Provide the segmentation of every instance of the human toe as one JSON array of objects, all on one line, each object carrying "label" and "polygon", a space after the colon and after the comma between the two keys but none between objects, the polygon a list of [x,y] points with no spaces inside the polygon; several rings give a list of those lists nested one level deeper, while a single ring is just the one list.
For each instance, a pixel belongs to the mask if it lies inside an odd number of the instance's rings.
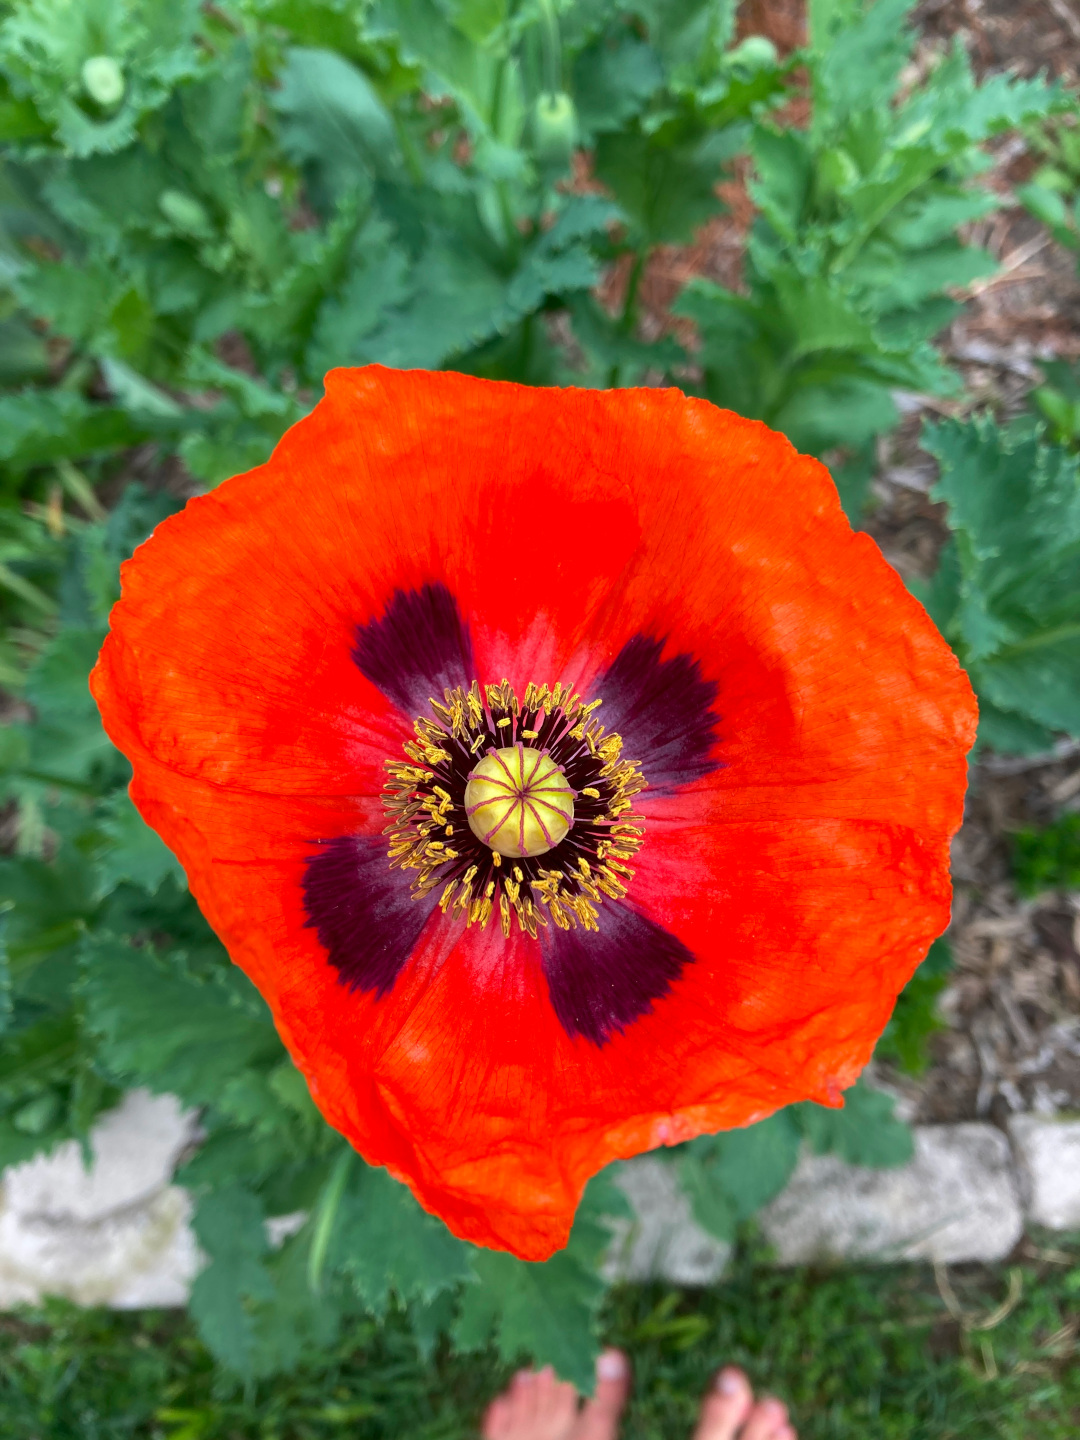
[{"label": "human toe", "polygon": [[629,1394],[631,1378],[630,1366],[626,1356],[618,1350],[610,1349],[599,1355],[596,1366],[596,1384],[593,1397],[584,1404],[573,1433],[575,1440],[613,1440],[617,1433],[619,1419]]},{"label": "human toe", "polygon": [[[558,1380],[551,1366],[546,1366],[535,1375],[534,1384],[535,1406],[533,1416],[533,1428],[528,1440],[568,1440],[578,1413],[578,1392],[572,1384]],[[516,1436],[508,1436],[506,1440],[516,1440]]]},{"label": "human toe", "polygon": [[772,1397],[765,1397],[754,1405],[741,1433],[740,1440],[788,1440],[788,1437],[794,1437],[794,1432],[788,1423],[788,1414],[786,1406],[780,1401]]},{"label": "human toe", "polygon": [[748,1379],[742,1371],[734,1367],[725,1367],[716,1377],[712,1388],[703,1401],[693,1440],[733,1440],[741,1426],[753,1409],[753,1395]]}]

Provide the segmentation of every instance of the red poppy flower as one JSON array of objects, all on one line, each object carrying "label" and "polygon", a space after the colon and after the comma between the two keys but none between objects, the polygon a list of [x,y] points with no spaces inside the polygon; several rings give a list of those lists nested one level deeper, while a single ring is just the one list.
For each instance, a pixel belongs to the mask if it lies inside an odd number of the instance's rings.
[{"label": "red poppy flower", "polygon": [[958,824],[976,708],[956,659],[868,537],[850,531],[826,471],[766,428],[670,390],[552,391],[373,367],[332,372],[324,401],[285,437],[268,463],[198,499],[163,524],[124,568],[122,597],[92,682],[109,734],[134,764],[134,803],[177,853],[210,923],[262,993],[323,1114],[373,1163],[385,1165],[460,1236],[538,1260],[564,1242],[586,1178],[614,1158],[755,1120],[801,1098],[834,1105],[865,1063],[901,988],[949,917],[948,841]]}]

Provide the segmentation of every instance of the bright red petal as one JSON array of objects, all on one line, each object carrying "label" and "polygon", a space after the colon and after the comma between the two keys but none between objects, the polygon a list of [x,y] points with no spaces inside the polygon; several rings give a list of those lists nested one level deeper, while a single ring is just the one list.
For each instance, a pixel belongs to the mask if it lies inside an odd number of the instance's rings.
[{"label": "bright red petal", "polygon": [[[260,988],[323,1113],[373,1162],[386,1164],[459,1234],[539,1259],[564,1241],[585,1179],[612,1158],[758,1118],[803,1097],[834,1103],[865,1063],[899,990],[949,918],[948,839],[959,824],[975,702],[955,658],[870,540],[849,530],[826,472],[764,427],[669,391],[548,391],[375,367],[331,374],[325,401],[284,439],[267,466],[230,482],[165,523],[124,569],[124,593],[92,684],[111,735],[134,763],[134,800],[184,862],[194,893],[233,956]],[[550,1006],[538,943],[433,917],[391,992],[381,1000],[342,987],[304,914],[301,886],[313,840],[380,831],[383,760],[399,758],[412,721],[362,675],[351,655],[357,628],[382,616],[394,593],[444,585],[470,628],[479,679],[590,684],[635,635],[663,640],[666,655],[689,654],[717,687],[721,769],[669,794],[642,797],[647,832],[626,903],[661,924],[695,955],[667,997],[603,1046],[567,1037]]]}]

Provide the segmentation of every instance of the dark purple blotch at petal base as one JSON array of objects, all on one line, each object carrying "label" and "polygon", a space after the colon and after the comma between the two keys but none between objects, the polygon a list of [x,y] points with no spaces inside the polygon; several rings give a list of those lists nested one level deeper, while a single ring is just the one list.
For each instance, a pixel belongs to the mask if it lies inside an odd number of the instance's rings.
[{"label": "dark purple blotch at petal base", "polygon": [[652,1009],[652,1002],[665,996],[693,956],[684,944],[658,925],[620,902],[605,901],[598,910],[599,932],[551,927],[542,932],[542,962],[552,1004],[560,1023],[571,1038],[579,1035],[599,1046]]},{"label": "dark purple blotch at petal base", "polygon": [[374,991],[378,999],[390,990],[414,947],[437,901],[437,892],[421,901],[412,900],[408,878],[388,865],[385,840],[381,837],[345,837],[325,842],[307,864],[303,885],[304,905],[308,926],[316,929],[319,940],[343,983],[353,990]]},{"label": "dark purple blotch at petal base", "polygon": [[405,713],[414,716],[428,711],[429,698],[441,699],[446,688],[468,687],[474,678],[471,639],[453,595],[445,585],[436,582],[411,591],[395,590],[381,619],[357,626],[353,657],[362,673]]},{"label": "dark purple blotch at petal base", "polygon": [[714,754],[720,717],[713,710],[719,686],[701,676],[699,664],[692,656],[680,653],[662,660],[663,641],[639,634],[627,642],[607,670],[600,675],[589,694],[604,701],[597,715],[607,730],[620,734],[626,756],[639,761],[650,791],[669,790],[700,778],[721,766]]}]

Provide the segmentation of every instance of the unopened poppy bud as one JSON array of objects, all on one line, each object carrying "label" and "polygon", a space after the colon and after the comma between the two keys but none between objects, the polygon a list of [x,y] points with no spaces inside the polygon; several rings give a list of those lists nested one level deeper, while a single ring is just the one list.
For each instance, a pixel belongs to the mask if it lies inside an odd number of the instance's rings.
[{"label": "unopened poppy bud", "polygon": [[517,858],[540,855],[556,847],[568,833],[574,818],[574,793],[550,754],[520,744],[490,752],[472,769],[464,796],[466,814],[471,832],[486,845],[500,854]]},{"label": "unopened poppy bud", "polygon": [[576,111],[572,98],[566,92],[548,92],[539,97],[534,108],[532,126],[535,153],[542,162],[552,164],[564,164],[568,162],[577,140],[577,128]]},{"label": "unopened poppy bud", "polygon": [[202,204],[195,198],[181,191],[168,189],[159,196],[158,205],[165,218],[179,231],[194,236],[205,236],[210,234],[212,229],[210,218]]},{"label": "unopened poppy bud", "polygon": [[779,57],[775,46],[771,40],[764,36],[754,35],[746,38],[726,56],[727,63],[754,71],[777,68]]},{"label": "unopened poppy bud", "polygon": [[83,87],[90,98],[102,107],[110,108],[119,104],[125,94],[126,84],[122,68],[112,56],[99,55],[88,58],[82,66],[81,75]]}]

